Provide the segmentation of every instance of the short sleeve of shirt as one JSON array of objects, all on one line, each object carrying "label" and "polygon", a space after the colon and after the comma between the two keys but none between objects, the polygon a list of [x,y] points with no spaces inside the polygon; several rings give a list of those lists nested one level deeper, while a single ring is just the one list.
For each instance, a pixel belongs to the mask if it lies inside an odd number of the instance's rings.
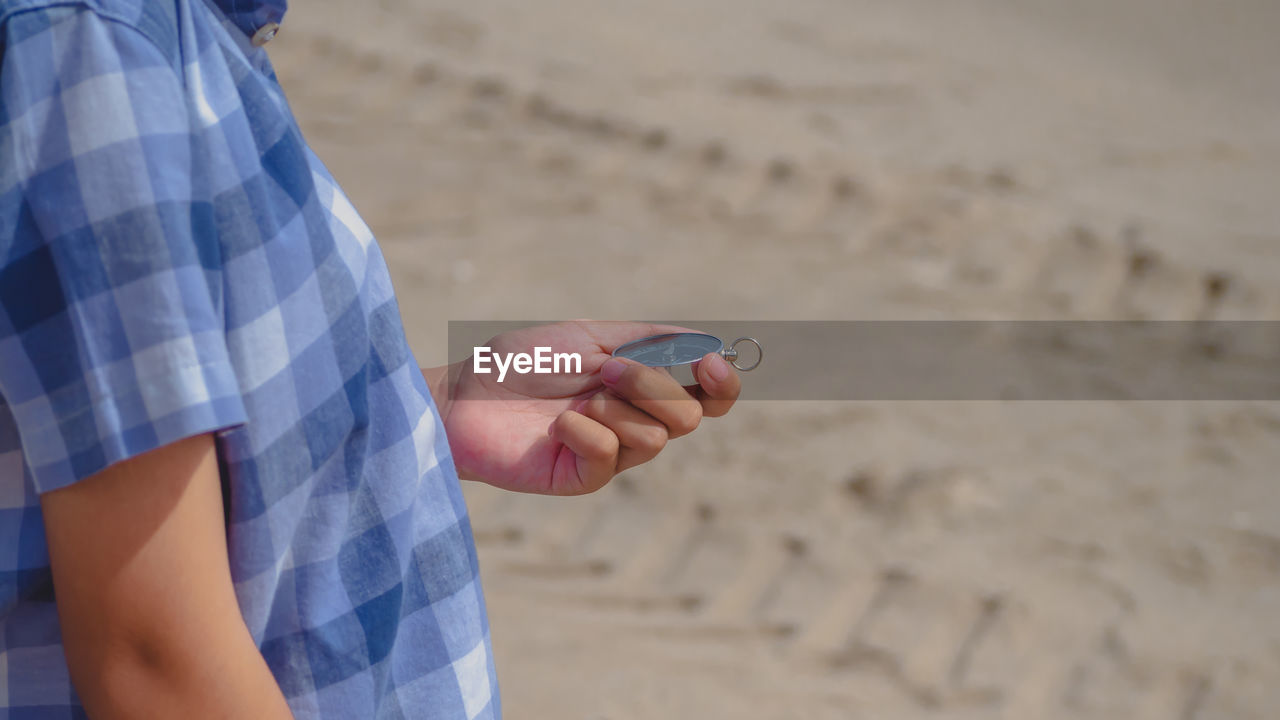
[{"label": "short sleeve of shirt", "polygon": [[65,7],[25,22],[21,12],[4,22],[4,55],[0,73],[0,390],[14,417],[38,493],[65,487],[113,463],[186,437],[243,423],[246,415],[228,353],[222,307],[220,258],[216,234],[201,229],[210,225],[208,203],[197,202],[190,120],[179,68],[140,30],[81,7]]}]

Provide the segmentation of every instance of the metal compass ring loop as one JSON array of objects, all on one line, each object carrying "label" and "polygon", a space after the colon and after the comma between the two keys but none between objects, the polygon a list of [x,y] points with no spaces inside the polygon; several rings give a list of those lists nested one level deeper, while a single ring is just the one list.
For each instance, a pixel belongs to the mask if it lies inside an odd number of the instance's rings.
[{"label": "metal compass ring loop", "polygon": [[[728,345],[725,355],[732,365],[740,371],[750,371],[759,366],[763,358],[763,348],[759,341],[754,338],[748,337],[740,337]],[[738,365],[738,356],[737,345],[743,342],[749,342],[756,348],[757,356],[754,362],[747,366]]]}]

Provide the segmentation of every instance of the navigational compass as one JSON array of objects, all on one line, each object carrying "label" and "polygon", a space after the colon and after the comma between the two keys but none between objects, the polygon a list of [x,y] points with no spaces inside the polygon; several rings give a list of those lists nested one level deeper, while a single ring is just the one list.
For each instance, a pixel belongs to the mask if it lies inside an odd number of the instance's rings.
[{"label": "navigational compass", "polygon": [[[709,353],[718,353],[740,371],[751,371],[759,365],[763,357],[763,348],[756,339],[748,337],[738,338],[726,347],[722,340],[712,335],[700,333],[668,333],[641,338],[622,345],[613,351],[612,356],[630,359],[647,366],[669,368],[691,365]],[[737,346],[742,343],[749,343],[756,348],[756,359],[748,365],[740,365]]]}]

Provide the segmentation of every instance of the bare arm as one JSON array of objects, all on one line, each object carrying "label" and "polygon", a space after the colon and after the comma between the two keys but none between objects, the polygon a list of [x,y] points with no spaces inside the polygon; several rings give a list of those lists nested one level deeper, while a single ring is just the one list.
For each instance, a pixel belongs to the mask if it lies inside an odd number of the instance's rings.
[{"label": "bare arm", "polygon": [[211,434],[186,439],[117,464],[77,484],[43,495],[42,503],[64,646],[74,686],[93,719],[171,717],[192,720],[207,718],[292,718],[291,711],[242,619],[233,590],[226,544],[219,473]]}]

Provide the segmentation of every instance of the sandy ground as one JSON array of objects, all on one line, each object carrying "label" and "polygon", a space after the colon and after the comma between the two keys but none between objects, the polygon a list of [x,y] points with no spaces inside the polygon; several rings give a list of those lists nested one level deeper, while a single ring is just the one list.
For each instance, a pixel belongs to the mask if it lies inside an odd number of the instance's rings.
[{"label": "sandy ground", "polygon": [[[576,317],[721,319],[1054,318],[1280,319],[1280,71],[1280,5],[1268,0],[956,0],[952,2],[841,0],[582,0],[437,2],[298,0],[270,51],[305,131],[375,230],[390,264],[411,340],[424,365],[445,361],[446,320]],[[468,486],[508,718],[659,718],[1273,718],[1280,707],[1280,403],[815,403],[749,402],[593,496],[571,499],[524,497]]]}]

